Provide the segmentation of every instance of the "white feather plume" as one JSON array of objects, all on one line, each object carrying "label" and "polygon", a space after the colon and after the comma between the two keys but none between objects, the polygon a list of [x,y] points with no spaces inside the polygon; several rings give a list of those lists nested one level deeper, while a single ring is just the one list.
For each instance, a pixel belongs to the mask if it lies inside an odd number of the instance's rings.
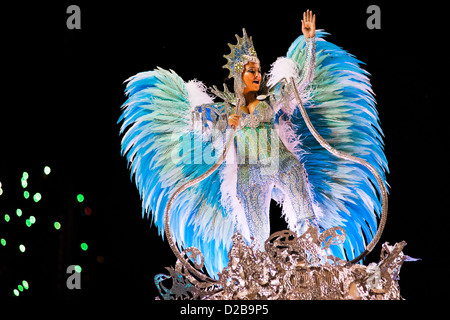
[{"label": "white feather plume", "polygon": [[289,82],[291,77],[293,77],[297,83],[299,79],[299,71],[297,63],[291,59],[286,57],[279,57],[271,66],[271,68],[268,74],[268,85],[269,87],[274,85],[285,77]]},{"label": "white feather plume", "polygon": [[198,79],[194,79],[189,81],[185,84],[188,94],[188,98],[190,105],[192,111],[196,106],[199,106],[203,104],[208,104],[213,103],[213,98],[206,92],[207,88],[203,82],[196,80]]}]

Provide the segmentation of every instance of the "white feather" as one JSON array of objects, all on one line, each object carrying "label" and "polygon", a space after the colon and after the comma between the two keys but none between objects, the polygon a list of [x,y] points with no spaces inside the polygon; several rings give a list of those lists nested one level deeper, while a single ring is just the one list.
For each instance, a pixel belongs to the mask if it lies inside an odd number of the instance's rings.
[{"label": "white feather", "polygon": [[[243,206],[238,200],[236,187],[237,185],[237,159],[234,143],[232,143],[225,159],[225,167],[221,173],[221,188],[222,197],[221,201],[223,206],[227,212],[232,212],[236,223],[236,230],[240,232],[244,239],[248,242],[250,242],[250,231],[247,223]],[[227,139],[230,133],[227,129]]]},{"label": "white feather", "polygon": [[296,62],[289,58],[285,57],[280,57],[271,65],[271,69],[268,74],[268,85],[269,87],[274,85],[285,77],[287,81],[290,81],[290,78],[293,77],[297,83],[299,79],[299,70]]},{"label": "white feather", "polygon": [[191,80],[185,84],[187,92],[188,92],[188,98],[190,105],[192,111],[196,106],[200,106],[200,105],[213,103],[213,98],[209,95],[208,95],[206,91],[207,89],[205,85],[200,81],[196,79],[192,80]]}]

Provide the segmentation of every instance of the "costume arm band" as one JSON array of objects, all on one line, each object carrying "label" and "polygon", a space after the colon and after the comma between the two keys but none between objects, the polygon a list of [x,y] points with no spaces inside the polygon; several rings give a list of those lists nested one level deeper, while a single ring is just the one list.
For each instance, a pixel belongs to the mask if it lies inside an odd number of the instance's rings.
[{"label": "costume arm band", "polygon": [[298,88],[301,92],[314,78],[316,59],[315,37],[305,38],[306,44],[306,55],[304,63],[303,68],[300,74],[300,81],[298,84]]}]

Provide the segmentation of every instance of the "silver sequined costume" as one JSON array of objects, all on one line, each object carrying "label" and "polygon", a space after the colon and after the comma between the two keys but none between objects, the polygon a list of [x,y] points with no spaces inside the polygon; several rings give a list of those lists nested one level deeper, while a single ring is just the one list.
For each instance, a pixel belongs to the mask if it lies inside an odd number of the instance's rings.
[{"label": "silver sequined costume", "polygon": [[[300,161],[286,147],[281,140],[274,125],[275,112],[269,102],[265,100],[259,102],[252,114],[244,113],[235,136],[235,145],[237,156],[237,196],[244,209],[247,223],[250,233],[259,248],[263,249],[265,240],[270,236],[270,228],[269,213],[272,189],[277,188],[284,194],[283,206],[290,206],[295,213],[295,221],[288,221],[290,229],[299,235],[304,232],[308,223],[315,223],[313,207],[309,196],[305,171]],[[307,50],[306,58],[301,75],[300,90],[306,86],[314,76],[315,56],[315,42],[313,37],[307,41],[306,51]],[[294,217],[285,217],[289,220]],[[292,110],[284,110],[288,112]]]}]

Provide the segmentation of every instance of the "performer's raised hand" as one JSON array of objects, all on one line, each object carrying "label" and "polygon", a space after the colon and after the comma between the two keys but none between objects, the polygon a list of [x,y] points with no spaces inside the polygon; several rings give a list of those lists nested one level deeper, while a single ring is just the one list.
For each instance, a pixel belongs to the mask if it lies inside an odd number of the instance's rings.
[{"label": "performer's raised hand", "polygon": [[316,16],[308,9],[307,11],[303,13],[302,28],[302,32],[306,39],[307,38],[315,37],[315,28],[316,30],[315,24]]}]

